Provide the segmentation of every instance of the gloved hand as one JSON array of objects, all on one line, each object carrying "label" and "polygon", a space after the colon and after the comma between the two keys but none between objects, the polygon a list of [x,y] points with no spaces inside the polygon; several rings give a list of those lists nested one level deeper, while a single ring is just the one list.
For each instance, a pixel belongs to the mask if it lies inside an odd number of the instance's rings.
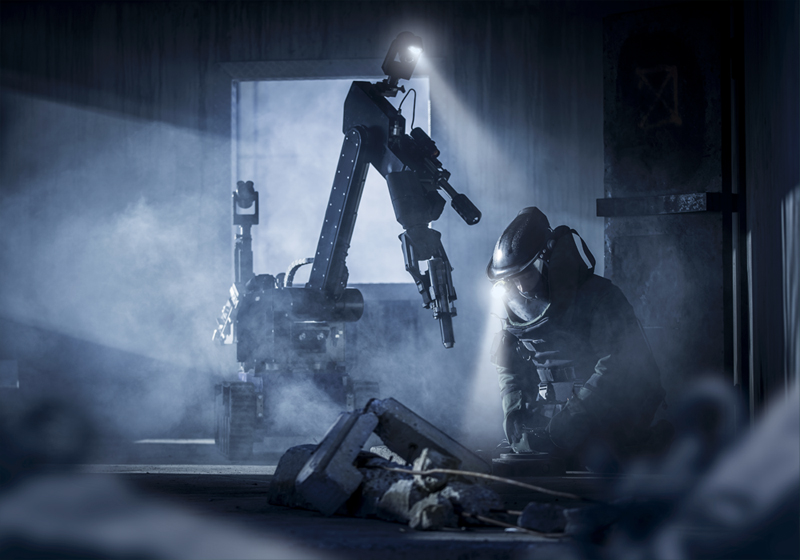
[{"label": "gloved hand", "polygon": [[558,449],[553,443],[547,430],[542,428],[536,428],[538,429],[529,430],[524,433],[520,443],[520,448],[527,446],[528,451],[543,453],[557,454]]},{"label": "gloved hand", "polygon": [[508,441],[512,447],[521,440],[526,428],[525,424],[527,413],[526,409],[510,411],[505,419],[504,428]]}]

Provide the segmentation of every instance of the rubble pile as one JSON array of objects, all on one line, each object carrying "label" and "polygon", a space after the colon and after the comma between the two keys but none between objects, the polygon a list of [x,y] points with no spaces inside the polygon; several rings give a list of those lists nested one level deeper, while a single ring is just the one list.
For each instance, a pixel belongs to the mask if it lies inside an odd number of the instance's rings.
[{"label": "rubble pile", "polygon": [[[412,474],[436,469],[461,470],[489,474],[490,466],[476,455],[394,399],[372,400],[362,412],[342,413],[318,445],[303,445],[291,448],[280,459],[269,493],[269,502],[274,505],[315,510],[327,515],[338,514],[404,523],[415,529],[430,530],[469,524],[473,518],[504,508],[500,497],[488,488],[452,474]],[[386,445],[367,452],[361,449],[374,432]]]}]

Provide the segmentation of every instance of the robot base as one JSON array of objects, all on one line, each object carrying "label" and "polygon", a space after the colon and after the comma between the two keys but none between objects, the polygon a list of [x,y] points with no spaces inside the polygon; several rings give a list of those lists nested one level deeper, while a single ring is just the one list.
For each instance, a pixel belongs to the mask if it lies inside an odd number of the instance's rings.
[{"label": "robot base", "polygon": [[[249,381],[232,381],[215,385],[215,419],[216,423],[215,438],[217,449],[227,458],[234,461],[246,460],[252,457],[254,444],[269,436],[293,436],[305,434],[274,433],[269,428],[270,424],[269,411],[265,404],[265,396],[258,385]],[[379,397],[378,390],[378,383],[369,381],[351,381],[349,376],[345,376],[346,383],[342,384],[342,390],[329,390],[325,383],[318,384],[341,406],[342,411],[350,412],[362,409],[370,399]]]},{"label": "robot base", "polygon": [[215,440],[217,447],[222,454],[232,460],[242,460],[251,457],[255,434],[257,399],[256,388],[253,384],[245,382],[232,382],[215,385],[215,406],[216,428]]}]

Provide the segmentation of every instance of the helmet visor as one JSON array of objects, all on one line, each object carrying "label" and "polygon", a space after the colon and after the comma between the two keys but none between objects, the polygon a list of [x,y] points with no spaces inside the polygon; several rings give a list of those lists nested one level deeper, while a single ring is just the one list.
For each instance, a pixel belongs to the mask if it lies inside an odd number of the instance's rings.
[{"label": "helmet visor", "polygon": [[502,279],[495,282],[492,289],[492,295],[499,298],[512,293],[516,292],[526,299],[544,299],[547,293],[545,284],[544,273],[544,260],[538,256],[529,265],[518,273]]},{"label": "helmet visor", "polygon": [[521,295],[527,299],[540,298],[545,294],[544,277],[544,260],[538,255],[528,266],[518,273],[506,279],[506,283],[514,286]]}]

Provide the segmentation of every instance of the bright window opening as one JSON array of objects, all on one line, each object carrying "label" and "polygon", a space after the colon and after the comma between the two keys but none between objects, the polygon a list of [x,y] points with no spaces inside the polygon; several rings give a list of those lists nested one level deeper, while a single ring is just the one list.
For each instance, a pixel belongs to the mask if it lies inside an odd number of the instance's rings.
[{"label": "bright window opening", "polygon": [[[344,102],[352,79],[334,80],[282,80],[239,82],[236,86],[234,149],[235,180],[252,180],[260,194],[260,224],[252,229],[255,274],[285,272],[293,260],[314,256],[343,140],[342,123]],[[396,221],[385,180],[370,166],[347,259],[350,283],[412,282],[405,271],[399,238],[402,228]],[[414,125],[430,134],[429,93],[428,78],[416,78],[405,82],[406,89],[415,88],[417,95],[415,112],[413,92],[403,103],[402,110],[409,133],[414,112]],[[302,285],[307,280],[310,266],[305,266],[295,276],[295,285]],[[401,94],[389,100],[396,108],[403,98]],[[364,78],[373,82],[382,78]]]}]

